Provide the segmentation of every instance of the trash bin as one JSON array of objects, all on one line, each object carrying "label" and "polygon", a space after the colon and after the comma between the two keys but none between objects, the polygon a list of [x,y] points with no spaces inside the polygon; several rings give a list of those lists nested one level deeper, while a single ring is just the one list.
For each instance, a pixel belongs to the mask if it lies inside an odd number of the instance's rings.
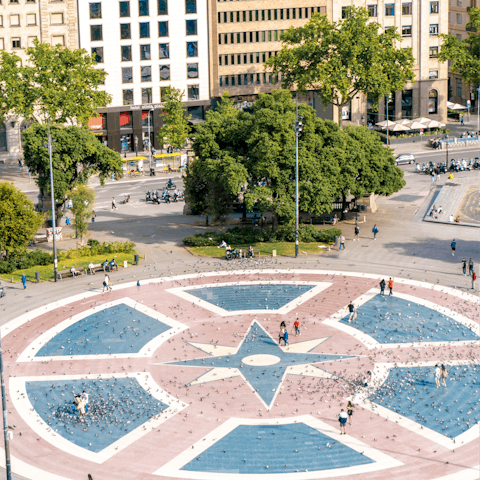
[{"label": "trash bin", "polygon": [[40,283],[40,272],[35,272],[35,275],[37,283]]},{"label": "trash bin", "polygon": [[134,257],[135,264],[138,265],[139,261],[139,255],[137,254],[135,254]]}]

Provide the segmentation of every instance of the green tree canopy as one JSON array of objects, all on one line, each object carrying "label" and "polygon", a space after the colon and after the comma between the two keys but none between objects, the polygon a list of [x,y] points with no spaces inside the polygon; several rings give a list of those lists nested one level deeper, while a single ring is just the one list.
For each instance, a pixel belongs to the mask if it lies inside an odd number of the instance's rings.
[{"label": "green tree canopy", "polygon": [[35,212],[33,202],[22,192],[11,183],[5,182],[0,182],[0,253],[4,253],[8,257],[24,252],[28,244],[34,237],[34,235],[40,227],[43,221],[43,217]]},{"label": "green tree canopy", "polygon": [[460,40],[456,36],[443,34],[439,36],[444,40],[440,50],[439,58],[442,62],[451,61],[451,71],[460,75],[465,82],[477,89],[480,84],[480,9],[472,7],[468,12],[470,20],[466,27],[470,32],[468,37]]},{"label": "green tree canopy", "polygon": [[[108,148],[86,129],[74,126],[60,128],[55,126],[50,128],[53,141],[52,162],[55,200],[62,205],[66,199],[67,192],[73,189],[78,185],[86,184],[90,176],[99,173],[102,186],[106,176],[122,174],[122,162],[120,154]],[[50,173],[48,149],[46,148],[48,131],[47,126],[35,123],[23,132],[24,146],[24,159],[25,163],[33,174],[37,175],[36,184],[45,192],[50,192]]]},{"label": "green tree canopy", "polygon": [[183,105],[184,91],[168,86],[162,94],[162,102],[164,102],[163,113],[163,126],[160,130],[158,136],[159,142],[163,144],[166,143],[176,149],[181,149],[186,142],[191,130],[188,121],[191,117],[186,115]]},{"label": "green tree canopy", "polygon": [[88,221],[91,217],[94,211],[93,208],[95,200],[95,191],[92,189],[84,185],[79,185],[74,189],[68,192],[67,193],[67,197],[72,200],[73,206],[71,209],[75,217],[75,226],[77,238],[79,235],[82,242],[83,242],[83,237],[87,235],[88,231]]},{"label": "green tree canopy", "polygon": [[60,45],[55,46],[35,40],[33,46],[26,49],[27,59],[22,65],[20,57],[14,53],[0,51],[0,123],[9,115],[15,114],[27,119],[34,119],[40,123],[50,122],[60,124],[70,123],[85,126],[91,117],[95,115],[98,108],[108,106],[112,97],[104,91],[100,90],[99,86],[104,84],[107,73],[95,67],[97,61],[83,49],[71,50]]},{"label": "green tree canopy", "polygon": [[[187,171],[186,184],[187,199],[198,213],[212,214],[219,210],[223,216],[228,212],[234,199],[243,197],[248,209],[256,205],[263,212],[269,211],[292,222],[295,214],[295,133],[292,126],[295,121],[295,105],[288,90],[276,90],[269,94],[259,94],[251,114],[235,109],[228,96],[224,96],[217,110],[208,112],[205,123],[196,127],[193,149],[197,157]],[[301,211],[316,214],[330,212],[334,201],[343,196],[353,195],[360,196],[371,192],[387,195],[399,190],[404,185],[402,171],[395,166],[391,150],[384,147],[379,137],[363,127],[349,127],[343,131],[335,122],[319,120],[312,107],[301,103],[298,107],[299,115],[303,117],[303,130],[299,139],[299,206]],[[221,184],[228,196],[218,196],[223,200],[216,203],[215,198],[219,194],[214,185],[221,178],[228,178],[230,182]]]},{"label": "green tree canopy", "polygon": [[346,18],[336,22],[330,22],[325,15],[315,14],[307,24],[296,28],[292,27],[281,35],[283,46],[278,54],[269,58],[264,65],[267,70],[281,76],[283,88],[296,88],[302,93],[313,90],[319,93],[325,106],[330,103],[340,107],[350,102],[358,93],[362,93],[375,100],[374,107],[378,108],[378,99],[389,94],[393,91],[402,90],[407,82],[414,79],[413,65],[414,59],[410,48],[404,50],[395,45],[401,42],[401,37],[393,27],[385,30],[377,23],[371,21],[365,8],[348,7]]}]

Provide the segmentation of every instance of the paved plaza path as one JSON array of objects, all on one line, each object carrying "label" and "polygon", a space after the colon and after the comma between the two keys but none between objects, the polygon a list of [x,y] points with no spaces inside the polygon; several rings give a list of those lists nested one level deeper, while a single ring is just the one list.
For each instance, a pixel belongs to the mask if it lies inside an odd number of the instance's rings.
[{"label": "paved plaza path", "polygon": [[[142,278],[140,284],[117,281],[112,292],[103,293],[97,284],[34,308],[1,326],[10,423],[16,426],[12,449],[14,472],[32,480],[83,480],[90,474],[94,480],[219,479],[368,479],[477,480],[478,466],[480,400],[479,317],[478,297],[465,291],[399,276],[394,278],[393,296],[381,296],[378,285],[383,275],[323,269],[287,268],[279,266],[223,272],[210,266],[210,271]],[[352,401],[354,414],[346,426],[346,435],[341,435],[337,416]],[[88,396],[88,413],[82,417],[72,403],[84,390]],[[435,385],[435,366],[444,363],[447,370],[446,387]],[[278,345],[280,321],[287,323],[289,345]],[[357,316],[349,319],[348,302],[355,304]],[[298,318],[301,332],[296,337],[292,323]]]}]

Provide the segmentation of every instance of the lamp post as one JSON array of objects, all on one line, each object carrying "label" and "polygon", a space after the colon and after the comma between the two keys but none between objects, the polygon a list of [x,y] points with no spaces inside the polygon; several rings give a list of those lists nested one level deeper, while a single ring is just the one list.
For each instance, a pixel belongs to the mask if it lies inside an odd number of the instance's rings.
[{"label": "lamp post", "polygon": [[296,144],[295,169],[295,257],[298,258],[299,250],[299,194],[298,171],[298,140],[300,135],[303,128],[302,117],[298,115],[298,92],[296,98],[296,118],[294,128],[295,128]]},{"label": "lamp post", "polygon": [[148,136],[149,156],[149,169],[151,174],[152,165],[151,150],[151,142],[150,123],[150,117],[152,112],[153,114],[153,109],[151,106],[148,111]]},{"label": "lamp post", "polygon": [[477,140],[480,140],[480,130],[479,126],[480,112],[480,84],[477,90]]},{"label": "lamp post", "polygon": [[10,441],[8,429],[7,413],[6,396],[4,377],[3,360],[3,353],[1,343],[1,337],[0,340],[0,375],[1,383],[2,405],[3,418],[4,438],[5,448],[6,470],[6,480],[12,480],[11,466],[10,457]]},{"label": "lamp post", "polygon": [[445,135],[446,145],[446,168],[448,172],[449,155],[448,150],[449,140],[449,136],[447,135]]}]

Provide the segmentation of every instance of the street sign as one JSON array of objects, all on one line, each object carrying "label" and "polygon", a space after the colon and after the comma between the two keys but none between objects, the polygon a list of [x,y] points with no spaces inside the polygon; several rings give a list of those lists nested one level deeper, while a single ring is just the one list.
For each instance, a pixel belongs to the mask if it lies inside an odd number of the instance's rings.
[{"label": "street sign", "polygon": [[469,100],[467,100],[466,105],[467,108],[470,108],[471,106],[471,101]]},{"label": "street sign", "polygon": [[422,135],[424,133],[424,129],[423,128],[419,130],[419,134]]}]

